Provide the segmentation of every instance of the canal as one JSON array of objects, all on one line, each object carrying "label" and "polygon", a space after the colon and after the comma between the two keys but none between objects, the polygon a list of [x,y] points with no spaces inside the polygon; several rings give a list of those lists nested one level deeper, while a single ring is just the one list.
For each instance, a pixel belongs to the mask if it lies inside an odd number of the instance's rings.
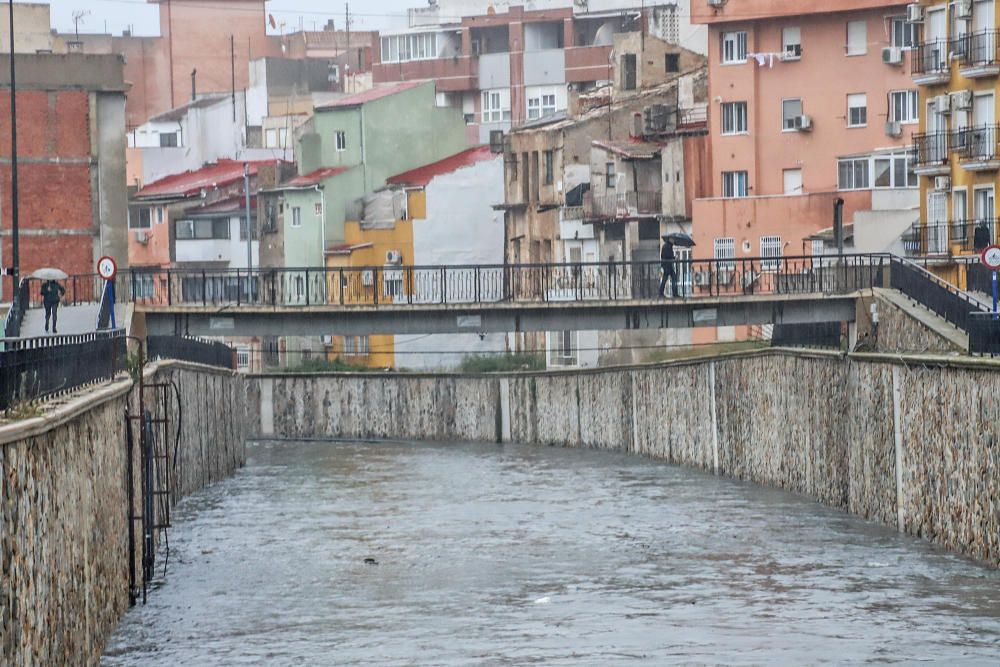
[{"label": "canal", "polygon": [[249,445],[248,465],[236,475],[184,500],[174,513],[167,572],[145,604],[129,611],[108,643],[102,665],[507,665],[912,663],[993,664],[1000,662],[1000,572],[796,496],[616,453],[502,445],[373,443],[262,443]]}]

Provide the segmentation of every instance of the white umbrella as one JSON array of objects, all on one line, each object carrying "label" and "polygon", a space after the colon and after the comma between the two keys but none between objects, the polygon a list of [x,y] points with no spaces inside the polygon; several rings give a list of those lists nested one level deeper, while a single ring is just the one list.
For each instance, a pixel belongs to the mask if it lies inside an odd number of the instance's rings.
[{"label": "white umbrella", "polygon": [[31,275],[31,277],[42,280],[64,280],[69,277],[67,273],[57,268],[50,268],[41,268],[35,271]]}]

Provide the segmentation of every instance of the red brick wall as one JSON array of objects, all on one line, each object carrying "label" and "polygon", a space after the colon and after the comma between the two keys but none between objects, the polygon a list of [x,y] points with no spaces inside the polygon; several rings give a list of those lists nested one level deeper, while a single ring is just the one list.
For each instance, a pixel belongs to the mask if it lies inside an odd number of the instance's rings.
[{"label": "red brick wall", "polygon": [[[19,213],[21,270],[22,276],[42,266],[56,266],[71,274],[93,272],[95,248],[98,238],[94,233],[94,194],[92,190],[90,156],[90,120],[89,93],[73,91],[54,92],[40,91],[25,91],[18,94]],[[0,135],[0,227],[4,233],[2,240],[2,264],[8,267],[12,254],[11,227],[12,223],[10,149],[9,126],[5,126]],[[9,117],[9,95],[0,95],[0,118]],[[9,281],[3,281],[3,299],[9,299]]]}]

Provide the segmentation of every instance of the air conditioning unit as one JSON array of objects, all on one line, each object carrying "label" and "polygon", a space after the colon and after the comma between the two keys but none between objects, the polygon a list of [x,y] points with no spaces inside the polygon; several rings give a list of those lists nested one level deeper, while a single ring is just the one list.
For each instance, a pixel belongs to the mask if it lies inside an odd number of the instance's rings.
[{"label": "air conditioning unit", "polygon": [[386,253],[386,264],[390,264],[397,265],[402,263],[402,255],[400,250],[388,250]]},{"label": "air conditioning unit", "polygon": [[971,19],[973,14],[973,4],[972,0],[956,0],[954,5],[955,9],[956,17],[962,19]]},{"label": "air conditioning unit", "polygon": [[361,272],[361,281],[363,286],[370,286],[374,285],[374,271],[370,270],[365,270]]},{"label": "air conditioning unit", "polygon": [[951,106],[956,109],[961,110],[967,110],[972,108],[973,102],[973,92],[970,90],[962,90],[951,93]]},{"label": "air conditioning unit", "polygon": [[946,94],[934,97],[934,106],[936,111],[940,113],[947,114],[951,113],[951,100],[950,95]]},{"label": "air conditioning unit", "polygon": [[885,134],[890,137],[900,137],[902,133],[902,127],[900,121],[887,121],[885,125]]},{"label": "air conditioning unit", "polygon": [[137,243],[144,245],[148,244],[149,238],[149,232],[145,230],[139,230],[135,231],[135,239]]},{"label": "air conditioning unit", "polygon": [[903,53],[902,47],[886,47],[882,49],[882,62],[886,64],[895,65],[899,65],[902,63]]},{"label": "air conditioning unit", "polygon": [[924,7],[918,4],[911,4],[907,6],[906,19],[908,23],[922,23],[924,20]]},{"label": "air conditioning unit", "polygon": [[951,178],[948,176],[937,176],[934,180],[934,190],[939,191],[950,191],[951,187]]},{"label": "air conditioning unit", "polygon": [[802,116],[797,116],[793,119],[794,129],[801,131],[810,131],[812,127],[811,117],[807,115],[800,115]]}]

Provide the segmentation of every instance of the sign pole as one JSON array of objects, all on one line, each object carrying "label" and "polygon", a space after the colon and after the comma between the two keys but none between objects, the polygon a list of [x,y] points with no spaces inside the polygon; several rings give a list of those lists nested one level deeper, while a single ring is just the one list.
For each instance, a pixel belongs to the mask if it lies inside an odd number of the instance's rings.
[{"label": "sign pole", "polygon": [[[110,306],[111,304],[110,313],[110,318],[111,330],[117,329],[115,309],[115,298],[114,279],[106,280]],[[996,287],[995,272],[994,275],[994,298],[996,293]]]},{"label": "sign pole", "polygon": [[114,281],[117,274],[117,265],[114,259],[108,256],[104,256],[99,259],[97,265],[97,271],[99,276],[105,280],[105,293],[108,299],[110,306],[110,323],[112,331],[117,328],[115,309],[115,298]]}]

